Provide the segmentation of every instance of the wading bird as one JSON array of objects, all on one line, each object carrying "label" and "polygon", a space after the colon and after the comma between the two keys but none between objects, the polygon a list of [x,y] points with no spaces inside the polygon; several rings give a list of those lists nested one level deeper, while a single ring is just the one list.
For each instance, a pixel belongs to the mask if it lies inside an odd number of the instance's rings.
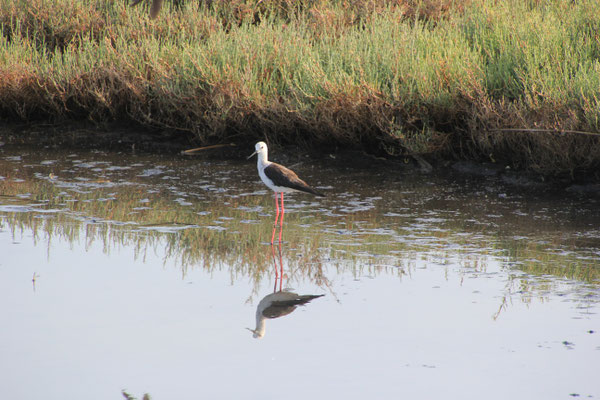
[{"label": "wading bird", "polygon": [[278,194],[280,194],[281,202],[281,215],[280,222],[279,243],[281,243],[282,229],[285,209],[284,208],[284,193],[297,191],[309,193],[319,196],[326,196],[310,186],[302,180],[291,170],[283,166],[273,162],[268,161],[268,151],[267,144],[261,141],[255,144],[255,152],[248,157],[248,159],[258,153],[257,167],[260,178],[275,194],[276,210],[276,218],[272,234],[271,245],[273,245],[275,234],[280,213]]}]

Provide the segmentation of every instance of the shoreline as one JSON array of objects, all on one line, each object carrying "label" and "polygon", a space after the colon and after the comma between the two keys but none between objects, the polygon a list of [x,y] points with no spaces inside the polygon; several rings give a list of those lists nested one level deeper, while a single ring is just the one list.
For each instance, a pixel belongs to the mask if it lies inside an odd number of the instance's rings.
[{"label": "shoreline", "polygon": [[[134,127],[123,124],[113,124],[109,127],[91,127],[84,124],[73,124],[60,126],[39,124],[30,126],[18,125],[0,127],[0,148],[5,146],[24,147],[39,147],[50,149],[59,147],[77,150],[94,150],[120,152],[139,152],[151,154],[163,154],[219,160],[244,160],[250,153],[255,142],[221,143],[191,155],[182,153],[197,146],[192,135],[186,136],[158,130],[150,131],[141,127]],[[378,154],[366,152],[363,148],[332,146],[319,148],[288,144],[276,144],[279,161],[286,163],[293,162],[288,154],[292,154],[299,149],[310,158],[330,157],[337,164],[360,169],[387,169],[391,168],[408,169],[421,174],[450,174],[476,179],[496,179],[513,187],[556,190],[562,190],[589,195],[600,195],[600,180],[595,175],[569,176],[557,176],[547,175],[524,169],[513,169],[507,164],[499,162],[479,161],[473,159],[437,156],[389,156],[382,152]]]}]

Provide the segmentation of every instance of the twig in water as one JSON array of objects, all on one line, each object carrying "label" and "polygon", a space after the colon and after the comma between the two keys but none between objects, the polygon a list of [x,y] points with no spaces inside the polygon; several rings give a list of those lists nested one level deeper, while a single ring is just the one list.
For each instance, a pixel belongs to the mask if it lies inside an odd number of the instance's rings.
[{"label": "twig in water", "polygon": [[229,146],[235,146],[234,142],[229,144],[220,144],[207,146],[191,149],[186,150],[182,151],[182,154],[192,154],[199,151],[224,147]]}]

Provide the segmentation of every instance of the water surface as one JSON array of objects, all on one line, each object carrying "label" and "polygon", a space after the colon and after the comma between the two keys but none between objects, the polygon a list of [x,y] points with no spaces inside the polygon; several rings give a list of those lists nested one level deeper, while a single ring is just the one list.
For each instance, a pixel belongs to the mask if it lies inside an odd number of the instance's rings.
[{"label": "water surface", "polygon": [[[2,147],[0,151],[0,312],[0,353],[1,397],[9,399],[122,399],[122,390],[138,398],[148,392],[154,399],[239,398],[331,398],[494,399],[521,398],[558,399],[600,397],[598,374],[600,367],[600,215],[598,197],[535,186],[526,189],[510,185],[495,177],[476,177],[444,171],[428,175],[394,164],[355,169],[330,158],[317,161],[301,156],[275,159],[291,166],[306,180],[328,195],[323,199],[301,194],[287,196],[282,247],[269,246],[274,215],[274,198],[259,181],[253,161],[212,161],[189,157]],[[254,338],[257,308],[264,297],[288,288],[300,295],[323,295],[278,318],[266,319],[262,339]]]}]

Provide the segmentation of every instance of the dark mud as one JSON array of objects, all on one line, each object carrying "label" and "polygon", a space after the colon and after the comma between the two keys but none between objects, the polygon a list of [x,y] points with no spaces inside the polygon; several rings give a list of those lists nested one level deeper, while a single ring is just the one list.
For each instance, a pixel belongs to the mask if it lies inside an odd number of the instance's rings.
[{"label": "dark mud", "polygon": [[[13,125],[0,127],[0,145],[39,146],[49,149],[78,149],[135,152],[143,152],[151,154],[178,154],[192,148],[207,147],[191,156],[196,158],[218,160],[236,159],[240,160],[246,158],[255,141],[262,138],[236,143],[214,143],[206,146],[194,140],[194,135],[188,132],[145,128],[140,126],[125,126],[117,124],[109,127],[101,127],[84,124],[66,126],[41,124],[33,126]],[[500,178],[505,184],[525,188],[545,188],[549,190],[567,190],[571,192],[593,195],[600,195],[600,174],[579,174],[552,176],[527,170],[516,170],[505,164],[448,158],[413,156],[391,156],[371,145],[368,150],[331,145],[301,148],[301,156],[316,159],[328,159],[339,165],[362,169],[415,171],[421,173],[445,173],[450,169],[464,176],[487,178]],[[294,154],[298,152],[298,147],[279,143],[280,162],[294,163]]]}]

